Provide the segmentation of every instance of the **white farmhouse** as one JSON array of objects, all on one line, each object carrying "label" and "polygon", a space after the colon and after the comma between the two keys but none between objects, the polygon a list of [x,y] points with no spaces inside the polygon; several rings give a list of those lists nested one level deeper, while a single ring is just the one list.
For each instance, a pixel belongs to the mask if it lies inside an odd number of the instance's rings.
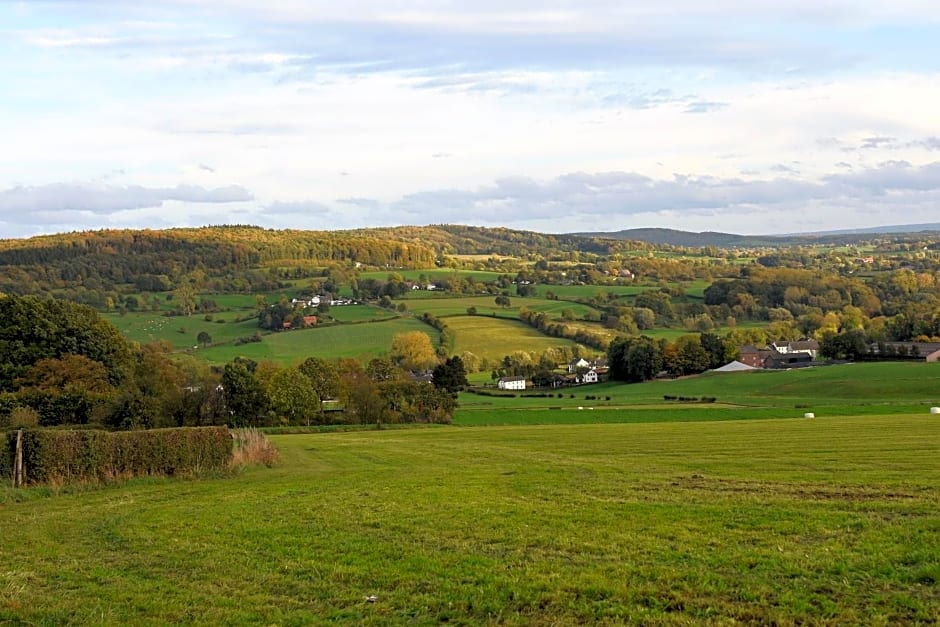
[{"label": "white farmhouse", "polygon": [[503,377],[498,380],[498,388],[505,390],[526,390],[526,381],[524,377],[515,376],[513,377]]}]

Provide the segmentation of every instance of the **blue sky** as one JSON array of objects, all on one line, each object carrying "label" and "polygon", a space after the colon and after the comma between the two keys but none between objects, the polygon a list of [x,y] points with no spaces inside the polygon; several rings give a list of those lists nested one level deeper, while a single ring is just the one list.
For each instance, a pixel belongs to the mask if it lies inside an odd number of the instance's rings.
[{"label": "blue sky", "polygon": [[0,2],[0,237],[114,227],[164,227],[235,223],[280,228],[335,229],[404,224],[457,223],[559,232],[655,227],[754,233],[778,233],[940,221],[940,6],[933,0],[740,0],[632,2],[611,0],[328,2],[300,0],[167,0],[152,4],[81,0]]}]

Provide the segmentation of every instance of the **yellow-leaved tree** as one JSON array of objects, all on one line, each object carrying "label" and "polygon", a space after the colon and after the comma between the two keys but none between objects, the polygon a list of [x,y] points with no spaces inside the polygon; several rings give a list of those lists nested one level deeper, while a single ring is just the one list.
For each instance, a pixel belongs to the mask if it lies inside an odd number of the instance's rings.
[{"label": "yellow-leaved tree", "polygon": [[434,366],[437,362],[435,351],[430,338],[426,333],[418,331],[397,334],[393,337],[390,355],[391,359],[405,370],[414,371],[423,371]]}]

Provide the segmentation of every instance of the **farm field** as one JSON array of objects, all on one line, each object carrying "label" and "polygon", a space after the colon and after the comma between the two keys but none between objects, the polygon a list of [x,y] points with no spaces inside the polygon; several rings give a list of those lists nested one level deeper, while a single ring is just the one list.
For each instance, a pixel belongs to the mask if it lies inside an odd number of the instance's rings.
[{"label": "farm field", "polygon": [[387,354],[395,334],[413,331],[421,331],[427,333],[435,345],[439,340],[439,334],[433,329],[413,318],[397,318],[381,322],[319,327],[268,334],[263,337],[263,341],[238,345],[230,344],[199,349],[193,353],[214,364],[226,363],[239,356],[257,360],[269,360],[285,365],[290,365],[312,356],[328,359],[347,357],[355,358],[376,356]]},{"label": "farm field", "polygon": [[561,312],[567,309],[573,310],[578,317],[582,316],[595,309],[589,306],[577,303],[539,298],[510,297],[511,307],[504,307],[496,305],[494,296],[471,296],[469,297],[449,297],[427,298],[406,301],[410,311],[417,314],[421,314],[427,312],[439,317],[447,316],[466,315],[468,307],[476,307],[478,316],[487,316],[494,315],[502,317],[509,316],[516,318],[521,307],[526,307],[533,311],[540,311],[552,315],[560,316]]},{"label": "farm field", "polygon": [[412,270],[408,269],[364,272],[360,273],[360,278],[365,279],[369,278],[381,280],[387,280],[390,275],[397,274],[405,280],[416,282],[423,276],[432,282],[456,276],[463,278],[471,277],[475,280],[481,282],[494,281],[502,274],[498,272],[460,269],[455,271],[451,269],[431,268],[427,269]]},{"label": "farm field", "polygon": [[236,318],[249,315],[253,312],[245,312],[222,312],[213,314],[213,321],[206,321],[202,315],[195,314],[191,316],[165,316],[159,313],[149,312],[129,312],[124,315],[114,313],[102,314],[103,318],[109,321],[131,340],[143,343],[166,340],[176,349],[188,349],[198,344],[197,339],[198,334],[203,331],[207,332],[215,343],[233,342],[236,338],[252,336],[258,329],[258,320],[250,317],[236,323]]},{"label": "farm field", "polygon": [[[931,406],[940,406],[940,364],[889,362],[885,363],[862,363],[782,371],[758,371],[738,373],[711,373],[679,379],[631,384],[612,382],[559,389],[548,396],[484,396],[462,392],[454,423],[464,425],[495,424],[534,424],[612,422],[649,422],[679,420],[735,420],[765,418],[801,418],[808,411],[820,417],[888,413],[926,415]],[[716,403],[684,403],[664,400],[664,396],[694,398],[715,397]]]},{"label": "farm field", "polygon": [[940,421],[928,416],[874,415],[803,420],[421,429],[273,436],[283,459],[277,467],[251,469],[234,477],[199,480],[143,480],[97,489],[11,491],[0,487],[0,549],[7,565],[0,571],[0,622],[104,624],[320,624],[342,622],[361,624],[682,624],[738,622],[752,624],[932,624],[940,613],[936,588],[940,572]]},{"label": "farm field", "polygon": [[[484,316],[461,316],[447,319],[447,324],[455,333],[455,342],[454,353],[459,355],[465,351],[471,352],[482,358],[497,360],[515,351],[523,351],[540,353],[551,347],[573,347],[579,345],[569,339],[549,337],[517,320],[505,318],[495,318]],[[598,351],[582,347],[583,353],[590,354]]]}]

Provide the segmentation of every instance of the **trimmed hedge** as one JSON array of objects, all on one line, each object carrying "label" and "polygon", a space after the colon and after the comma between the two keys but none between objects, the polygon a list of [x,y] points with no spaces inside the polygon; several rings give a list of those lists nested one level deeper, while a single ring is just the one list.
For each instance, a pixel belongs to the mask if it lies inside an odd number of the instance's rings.
[{"label": "trimmed hedge", "polygon": [[[60,430],[32,429],[23,431],[23,452],[27,483],[31,484],[66,483],[80,481],[102,481],[139,476],[167,476],[195,474],[226,469],[232,457],[233,441],[228,429],[224,427],[205,427],[113,432],[90,430]],[[11,478],[16,439],[16,431],[5,434],[0,443],[0,476]]]}]

